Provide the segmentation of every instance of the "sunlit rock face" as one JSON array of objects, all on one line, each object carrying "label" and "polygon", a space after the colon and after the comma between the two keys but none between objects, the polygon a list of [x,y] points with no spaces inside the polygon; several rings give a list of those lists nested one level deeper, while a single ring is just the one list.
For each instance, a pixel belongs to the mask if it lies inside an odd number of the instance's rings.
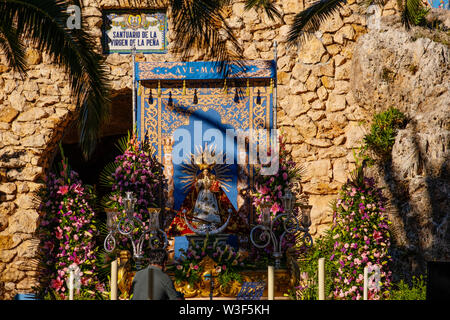
[{"label": "sunlit rock face", "polygon": [[[361,37],[353,54],[351,81],[351,88],[361,107],[379,112],[389,106],[395,106],[409,118],[406,127],[398,131],[393,148],[391,161],[371,169],[380,184],[385,187],[385,193],[390,201],[390,218],[394,222],[393,227],[396,246],[417,259],[413,264],[406,259],[398,259],[414,272],[424,272],[425,261],[438,260],[448,260],[450,256],[450,233],[448,228],[450,207],[450,155],[449,151],[450,141],[450,51],[444,34],[415,27],[408,32],[399,26],[394,17],[382,18],[380,30],[371,31]],[[442,42],[430,40],[442,39]],[[438,18],[443,15],[438,11]]]}]

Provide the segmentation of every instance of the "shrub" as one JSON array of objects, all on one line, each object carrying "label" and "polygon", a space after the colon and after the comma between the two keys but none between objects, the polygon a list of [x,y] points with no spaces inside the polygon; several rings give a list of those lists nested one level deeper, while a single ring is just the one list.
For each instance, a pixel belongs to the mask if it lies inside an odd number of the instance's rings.
[{"label": "shrub", "polygon": [[373,121],[370,133],[364,137],[365,149],[370,149],[384,158],[389,158],[395,141],[395,137],[398,129],[404,126],[406,122],[406,118],[405,115],[395,108],[391,108],[386,111],[375,115]]},{"label": "shrub", "polygon": [[411,286],[402,279],[399,283],[394,284],[389,296],[390,300],[426,300],[426,283],[424,278],[421,274],[420,277],[413,276]]},{"label": "shrub", "polygon": [[390,243],[389,222],[385,214],[385,199],[382,195],[381,189],[375,187],[373,178],[364,177],[364,164],[354,172],[352,181],[347,182],[342,188],[333,209],[333,226],[331,230],[332,237],[335,241],[330,259],[334,263],[338,271],[333,274],[334,282],[334,297],[338,299],[361,299],[363,295],[363,282],[364,266],[378,265],[380,269],[381,281],[379,288],[373,287],[369,290],[369,299],[380,299],[387,296],[391,280],[391,271],[389,271],[388,262],[392,259],[388,254]]}]

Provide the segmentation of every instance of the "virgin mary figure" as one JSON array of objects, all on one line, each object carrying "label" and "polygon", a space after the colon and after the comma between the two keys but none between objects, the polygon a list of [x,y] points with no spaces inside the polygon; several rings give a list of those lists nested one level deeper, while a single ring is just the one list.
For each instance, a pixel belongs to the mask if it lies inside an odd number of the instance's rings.
[{"label": "virgin mary figure", "polygon": [[202,171],[195,185],[198,194],[193,211],[193,216],[197,223],[199,222],[200,227],[207,225],[211,226],[216,226],[220,225],[221,221],[220,217],[219,208],[216,196],[213,191],[213,190],[218,192],[218,189],[213,189],[213,187],[217,182],[214,176],[210,171],[211,170],[207,165],[201,164],[199,166]]}]

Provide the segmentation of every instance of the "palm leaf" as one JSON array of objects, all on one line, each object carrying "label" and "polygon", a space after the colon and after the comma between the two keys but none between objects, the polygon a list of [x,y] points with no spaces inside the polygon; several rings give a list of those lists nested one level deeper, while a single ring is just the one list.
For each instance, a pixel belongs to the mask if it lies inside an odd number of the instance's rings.
[{"label": "palm leaf", "polygon": [[118,164],[114,162],[111,162],[106,165],[102,171],[99,176],[99,182],[100,186],[107,187],[111,188],[113,185],[115,181],[113,177],[113,175],[118,166]]},{"label": "palm leaf", "polygon": [[175,34],[174,46],[184,61],[192,55],[194,50],[204,49],[207,55],[216,62],[220,72],[226,77],[228,73],[228,65],[231,60],[243,59],[243,50],[222,15],[224,7],[230,1],[216,0],[196,0],[194,1],[170,0],[173,19],[173,27],[172,29]]},{"label": "palm leaf", "polygon": [[3,20],[0,24],[0,49],[5,55],[8,64],[12,67],[14,71],[19,72],[23,78],[26,74],[27,66],[25,54],[25,47],[20,38],[16,28],[11,24],[6,23]]},{"label": "palm leaf", "polygon": [[299,41],[302,42],[319,29],[320,25],[340,10],[346,2],[346,0],[321,0],[314,3],[307,9],[299,13],[294,17],[294,21],[289,32],[287,42],[291,45]]},{"label": "palm leaf", "polygon": [[0,0],[0,21],[16,26],[17,33],[29,39],[38,50],[48,53],[53,62],[61,67],[67,73],[74,102],[79,108],[80,112],[79,117],[80,143],[84,157],[89,157],[94,150],[102,124],[106,121],[109,114],[109,91],[108,74],[105,68],[103,57],[94,50],[96,43],[83,29],[69,29],[66,24],[69,18],[67,7],[72,4],[80,4],[78,0],[74,1],[62,0]]},{"label": "palm leaf", "polygon": [[128,136],[124,136],[118,139],[117,143],[115,145],[122,154],[127,150],[129,142],[130,142],[131,136],[129,131],[127,135]]},{"label": "palm leaf", "polygon": [[245,10],[249,10],[253,8],[259,8],[264,10],[267,15],[271,20],[275,20],[275,16],[277,18],[281,18],[282,16],[280,12],[274,5],[273,1],[271,0],[246,0],[245,5]]},{"label": "palm leaf", "polygon": [[416,25],[419,20],[420,20],[420,16],[423,12],[425,8],[424,7],[421,0],[406,0],[402,3],[401,14],[401,20],[406,29],[410,29],[411,25]]}]

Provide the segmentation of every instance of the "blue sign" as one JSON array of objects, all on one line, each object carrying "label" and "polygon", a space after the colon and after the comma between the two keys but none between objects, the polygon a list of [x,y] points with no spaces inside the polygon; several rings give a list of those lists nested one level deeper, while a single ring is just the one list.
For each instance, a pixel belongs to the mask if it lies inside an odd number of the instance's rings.
[{"label": "blue sign", "polygon": [[272,60],[263,60],[261,61],[247,61],[231,62],[227,64],[227,70],[221,69],[220,62],[205,61],[191,62],[139,62],[135,64],[136,80],[184,80],[223,79],[226,70],[228,78],[275,78],[276,74],[275,62]]}]

